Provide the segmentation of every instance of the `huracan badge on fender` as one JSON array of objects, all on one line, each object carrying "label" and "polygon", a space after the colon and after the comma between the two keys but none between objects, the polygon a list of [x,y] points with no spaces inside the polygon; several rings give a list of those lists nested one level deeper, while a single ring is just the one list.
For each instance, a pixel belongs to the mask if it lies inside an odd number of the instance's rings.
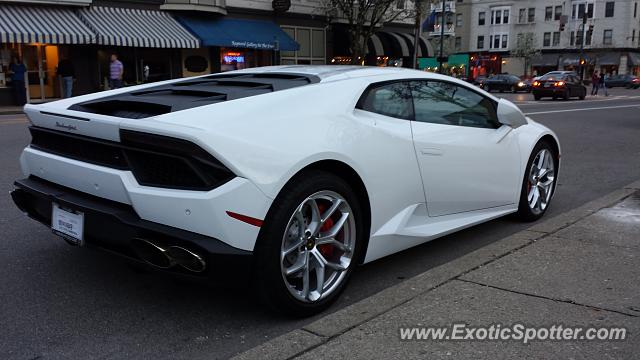
[{"label": "huracan badge on fender", "polygon": [[554,132],[524,116],[517,106],[462,81],[442,75],[404,69],[349,66],[273,66],[142,85],[24,107],[31,124],[32,141],[19,158],[25,178],[16,181],[12,197],[18,208],[75,244],[103,248],[164,271],[202,277],[228,273],[229,263],[249,276],[261,299],[278,310],[303,317],[327,308],[343,291],[355,267],[461,229],[515,212],[526,222],[542,217],[551,204],[560,168],[560,144]]}]

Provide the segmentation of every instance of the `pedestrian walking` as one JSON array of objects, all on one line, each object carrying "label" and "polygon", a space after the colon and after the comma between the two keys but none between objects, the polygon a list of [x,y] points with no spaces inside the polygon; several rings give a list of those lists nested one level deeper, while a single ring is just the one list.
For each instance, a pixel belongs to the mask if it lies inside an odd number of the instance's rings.
[{"label": "pedestrian walking", "polygon": [[121,61],[118,60],[117,54],[112,54],[111,57],[109,77],[109,89],[116,89],[122,87],[123,84],[122,79],[123,79],[124,67]]},{"label": "pedestrian walking", "polygon": [[58,64],[57,71],[57,75],[61,77],[62,91],[62,98],[68,98],[72,97],[73,87],[73,82],[75,74],[75,70],[73,64],[70,59],[62,59]]},{"label": "pedestrian walking", "polygon": [[592,84],[591,95],[597,95],[598,91],[599,83],[599,78],[598,71],[594,71],[591,78]]},{"label": "pedestrian walking", "polygon": [[25,75],[27,71],[26,67],[23,63],[19,57],[14,57],[9,69],[11,75],[11,79],[13,90],[14,95],[15,103],[20,106],[26,104],[26,94],[25,79]]},{"label": "pedestrian walking", "polygon": [[604,72],[601,72],[600,76],[600,80],[599,83],[602,88],[604,92],[605,96],[609,96],[608,91],[606,85],[606,77]]}]

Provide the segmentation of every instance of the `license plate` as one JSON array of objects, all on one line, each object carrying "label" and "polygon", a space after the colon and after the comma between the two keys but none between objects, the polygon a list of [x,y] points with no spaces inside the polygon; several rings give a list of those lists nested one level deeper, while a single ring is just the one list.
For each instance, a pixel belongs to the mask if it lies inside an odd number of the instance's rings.
[{"label": "license plate", "polygon": [[550,83],[546,83],[545,82],[544,87],[549,87],[552,85]]},{"label": "license plate", "polygon": [[61,207],[57,204],[53,202],[52,209],[52,223],[51,225],[53,232],[78,245],[83,245],[84,213]]}]

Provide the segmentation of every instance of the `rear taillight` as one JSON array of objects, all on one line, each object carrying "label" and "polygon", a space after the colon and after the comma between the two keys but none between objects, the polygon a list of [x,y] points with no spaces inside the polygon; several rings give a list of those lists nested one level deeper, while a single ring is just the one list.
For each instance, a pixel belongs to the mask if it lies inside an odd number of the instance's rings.
[{"label": "rear taillight", "polygon": [[563,81],[559,81],[555,83],[556,88],[557,87],[561,87],[565,85],[565,82]]},{"label": "rear taillight", "polygon": [[540,86],[540,82],[536,81],[534,81],[533,86]]}]

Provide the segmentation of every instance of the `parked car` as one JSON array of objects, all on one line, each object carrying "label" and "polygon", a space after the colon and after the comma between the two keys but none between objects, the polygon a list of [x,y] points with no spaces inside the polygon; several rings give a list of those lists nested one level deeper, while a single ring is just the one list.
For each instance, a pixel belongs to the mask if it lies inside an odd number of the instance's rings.
[{"label": "parked car", "polygon": [[515,92],[522,91],[528,92],[531,88],[527,84],[518,77],[514,75],[504,74],[499,74],[497,75],[493,75],[486,79],[481,85],[481,86],[485,91],[490,92],[496,90],[501,92],[508,91],[515,93]]},{"label": "parked car", "polygon": [[543,97],[552,97],[553,99],[562,98],[566,100],[572,97],[577,97],[581,100],[585,99],[587,91],[581,80],[577,77],[576,73],[571,71],[554,71],[544,75],[537,80],[533,82],[532,94],[533,94],[535,100],[539,100]]},{"label": "parked car", "polygon": [[559,140],[550,129],[526,117],[514,103],[494,97],[461,80],[421,71],[350,66],[279,66],[243,70],[137,86],[25,107],[32,139],[20,157],[24,178],[16,181],[12,197],[18,208],[72,244],[103,249],[171,273],[204,278],[250,276],[254,298],[260,298],[277,309],[297,315],[310,315],[329,307],[345,287],[355,267],[470,226],[513,213],[525,221],[539,220],[549,207],[555,190],[561,155]]},{"label": "parked car", "polygon": [[479,75],[473,79],[472,83],[477,86],[482,87],[483,82],[488,78],[484,75]]},{"label": "parked car", "polygon": [[623,75],[614,75],[605,79],[605,83],[608,88],[619,87],[633,88],[634,89],[640,88],[640,78],[630,74],[625,74]]}]

